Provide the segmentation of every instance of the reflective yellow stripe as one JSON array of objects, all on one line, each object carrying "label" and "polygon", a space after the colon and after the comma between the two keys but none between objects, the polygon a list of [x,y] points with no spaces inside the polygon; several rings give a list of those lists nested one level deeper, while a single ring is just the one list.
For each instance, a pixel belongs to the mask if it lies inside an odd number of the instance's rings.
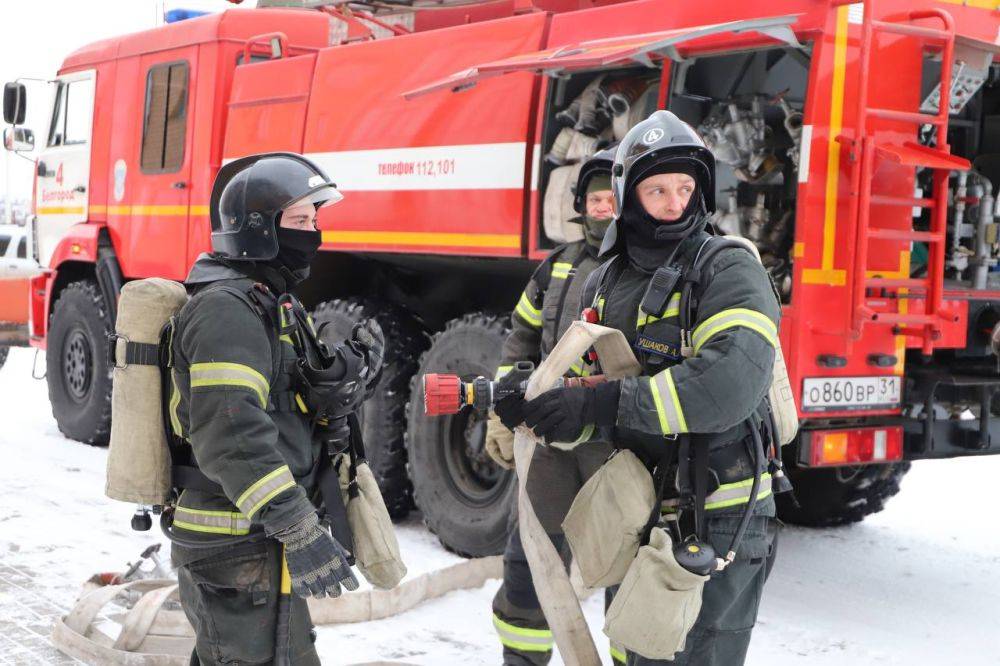
[{"label": "reflective yellow stripe", "polygon": [[304,413],[308,413],[308,409],[303,400],[300,394],[296,393],[295,398],[296,403],[300,409]]},{"label": "reflective yellow stripe", "polygon": [[40,215],[83,215],[85,211],[83,206],[71,206],[67,207],[63,206],[54,206],[44,207],[37,207],[37,213]]},{"label": "reflective yellow stripe", "polygon": [[[717,489],[706,497],[705,509],[720,509],[744,504],[749,501],[753,483],[753,477],[739,481],[720,485]],[[761,476],[761,481],[757,497],[758,501],[772,495],[772,479],[770,474],[765,472]],[[673,512],[679,500],[675,498],[664,500],[661,512]]]},{"label": "reflective yellow stripe", "polygon": [[181,399],[181,395],[177,387],[175,371],[171,369],[170,372],[172,389],[171,394],[171,398],[169,404],[169,413],[171,424],[175,434],[180,437],[184,437],[183,429],[178,416],[177,410]]},{"label": "reflective yellow stripe", "polygon": [[681,294],[677,292],[671,296],[666,308],[661,316],[657,316],[644,313],[640,308],[638,312],[637,327],[639,328],[663,319],[674,317],[679,315],[679,309]]},{"label": "reflective yellow stripe", "polygon": [[193,509],[178,505],[174,514],[173,525],[192,531],[217,534],[238,535],[244,535],[249,533],[251,525],[250,521],[243,513],[227,511]]},{"label": "reflective yellow stripe", "polygon": [[381,245],[413,245],[437,247],[487,247],[519,249],[521,245],[521,234],[480,234],[437,232],[379,231],[336,230],[322,232],[322,243],[366,244]]},{"label": "reflective yellow stripe", "polygon": [[663,435],[671,434],[684,433],[688,431],[686,421],[669,368],[650,378],[644,378],[648,383]]},{"label": "reflective yellow stripe", "polygon": [[279,341],[282,342],[289,344],[294,346],[294,344],[290,336],[291,335],[284,334],[286,335],[280,335],[279,337]]},{"label": "reflective yellow stripe", "polygon": [[[749,503],[749,490],[748,488],[747,495],[726,500],[722,500],[714,502],[710,502],[706,501],[706,510],[711,510],[724,508]],[[762,487],[759,491],[757,498],[758,501],[766,498],[772,494],[772,489],[769,484],[766,488]]]},{"label": "reflective yellow stripe", "polygon": [[193,363],[190,371],[192,388],[205,387],[226,386],[248,388],[255,392],[259,398],[262,407],[266,407],[269,390],[269,382],[256,370],[248,366],[236,363],[223,362]]},{"label": "reflective yellow stripe", "polygon": [[596,427],[592,424],[585,426],[581,434],[573,443],[576,444],[582,443],[587,441],[593,436],[595,428]]},{"label": "reflective yellow stripe", "polygon": [[566,279],[568,278],[573,267],[571,263],[564,263],[558,262],[553,264],[551,275],[551,278],[558,279]]},{"label": "reflective yellow stripe", "polygon": [[295,486],[295,480],[286,464],[269,473],[254,483],[243,492],[234,504],[249,518],[250,518],[269,501],[282,491]]},{"label": "reflective yellow stripe", "polygon": [[237,529],[221,527],[216,527],[200,525],[181,520],[175,519],[172,524],[175,527],[179,527],[191,531],[207,533],[230,535],[236,536],[249,534],[249,529]]},{"label": "reflective yellow stripe", "polygon": [[111,215],[148,215],[177,217],[182,216],[207,216],[209,212],[209,205],[147,205],[138,204],[130,205],[90,206],[91,213],[105,213]]},{"label": "reflective yellow stripe", "polygon": [[627,656],[625,652],[621,649],[615,645],[610,645],[610,654],[614,662],[624,664],[627,662]]},{"label": "reflective yellow stripe", "polygon": [[533,306],[526,293],[523,293],[515,310],[529,325],[537,328],[542,326],[541,315],[541,311]]},{"label": "reflective yellow stripe", "polygon": [[833,66],[830,78],[831,86],[829,129],[825,134],[827,138],[827,153],[824,218],[822,237],[821,268],[805,268],[802,273],[803,284],[825,284],[833,286],[844,286],[846,282],[846,270],[834,268],[834,257],[838,211],[838,204],[842,198],[838,196],[841,150],[839,139],[843,122],[850,8],[846,4],[837,8],[834,38]]},{"label": "reflective yellow stripe", "polygon": [[604,297],[599,297],[597,304],[597,311],[599,320],[603,320],[603,314],[605,303]]},{"label": "reflective yellow stripe", "polygon": [[551,630],[521,628],[504,621],[494,614],[493,619],[494,626],[503,645],[512,649],[531,652],[547,652],[552,650],[553,644],[553,638]]},{"label": "reflective yellow stripe", "polygon": [[497,370],[495,376],[495,381],[499,381],[501,379],[513,369],[513,365],[501,365]]},{"label": "reflective yellow stripe", "polygon": [[291,581],[290,574],[287,563],[287,553],[284,545],[282,548],[282,554],[281,571],[279,589],[281,595],[291,595]]},{"label": "reflective yellow stripe", "polygon": [[745,327],[758,333],[762,336],[774,347],[778,347],[777,328],[773,321],[765,315],[753,310],[742,308],[726,309],[710,317],[696,327],[692,333],[693,350],[696,354],[704,344],[715,335],[730,328],[739,327]]}]

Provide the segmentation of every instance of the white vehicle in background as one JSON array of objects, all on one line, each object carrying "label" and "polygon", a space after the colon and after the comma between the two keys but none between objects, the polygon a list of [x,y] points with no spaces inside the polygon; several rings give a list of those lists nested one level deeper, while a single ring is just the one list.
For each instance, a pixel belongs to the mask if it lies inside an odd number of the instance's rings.
[{"label": "white vehicle in background", "polygon": [[41,272],[41,268],[30,252],[30,245],[28,226],[0,224],[0,280],[28,279],[37,275]]},{"label": "white vehicle in background", "polygon": [[[28,227],[9,224],[0,224],[0,368],[7,358],[9,346],[24,346],[28,345],[27,328],[27,280],[41,272],[41,268],[32,255]],[[23,299],[23,305],[18,303]]]}]

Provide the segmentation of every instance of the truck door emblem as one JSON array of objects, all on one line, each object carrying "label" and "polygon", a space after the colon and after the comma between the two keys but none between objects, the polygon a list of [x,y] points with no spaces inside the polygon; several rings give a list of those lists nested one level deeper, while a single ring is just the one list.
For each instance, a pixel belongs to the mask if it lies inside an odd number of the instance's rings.
[{"label": "truck door emblem", "polygon": [[118,159],[115,163],[113,173],[114,184],[113,185],[113,195],[116,202],[121,202],[124,196],[127,167],[126,162],[122,159]]}]

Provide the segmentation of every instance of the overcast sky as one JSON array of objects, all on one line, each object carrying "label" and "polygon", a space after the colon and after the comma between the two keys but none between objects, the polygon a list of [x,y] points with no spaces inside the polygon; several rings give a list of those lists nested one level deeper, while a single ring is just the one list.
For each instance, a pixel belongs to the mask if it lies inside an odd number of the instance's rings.
[{"label": "overcast sky", "polygon": [[[223,11],[234,6],[225,0],[0,0],[0,24],[3,28],[0,44],[0,82],[12,81],[20,77],[53,78],[66,55],[86,44],[113,36],[149,29],[162,22],[162,11],[179,8],[213,11]],[[7,168],[10,167],[10,191],[14,198],[30,199],[31,191],[32,165],[19,157],[0,150],[0,193],[7,190]],[[33,84],[28,87],[28,125],[37,135],[48,112],[50,94],[43,84]],[[256,5],[256,0],[245,0],[241,6],[250,7]]]}]

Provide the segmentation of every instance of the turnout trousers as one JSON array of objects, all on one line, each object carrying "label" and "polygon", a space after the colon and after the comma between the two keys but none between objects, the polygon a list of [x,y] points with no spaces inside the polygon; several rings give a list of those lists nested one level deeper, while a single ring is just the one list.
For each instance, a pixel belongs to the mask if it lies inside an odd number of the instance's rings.
[{"label": "turnout trousers", "polygon": [[[504,554],[504,580],[493,601],[493,622],[503,648],[503,663],[508,666],[543,666],[552,658],[553,637],[539,603],[528,561],[521,542],[516,508],[512,515],[512,528]],[[609,457],[612,451],[610,445],[592,442],[581,445],[572,451],[540,446],[535,448],[526,488],[540,522],[558,551],[569,561],[569,555],[561,525],[576,495],[585,483]],[[621,659],[618,663],[624,663],[624,653],[618,652]]]},{"label": "turnout trousers", "polygon": [[[191,664],[236,666],[273,664],[275,657],[275,638],[277,626],[282,554],[281,544],[273,539],[250,549],[234,548],[231,553],[216,554],[178,567],[179,592],[183,608],[196,633],[196,646]],[[288,663],[297,666],[320,665],[320,661],[314,645],[314,632],[305,599],[292,594],[290,607]]]}]

